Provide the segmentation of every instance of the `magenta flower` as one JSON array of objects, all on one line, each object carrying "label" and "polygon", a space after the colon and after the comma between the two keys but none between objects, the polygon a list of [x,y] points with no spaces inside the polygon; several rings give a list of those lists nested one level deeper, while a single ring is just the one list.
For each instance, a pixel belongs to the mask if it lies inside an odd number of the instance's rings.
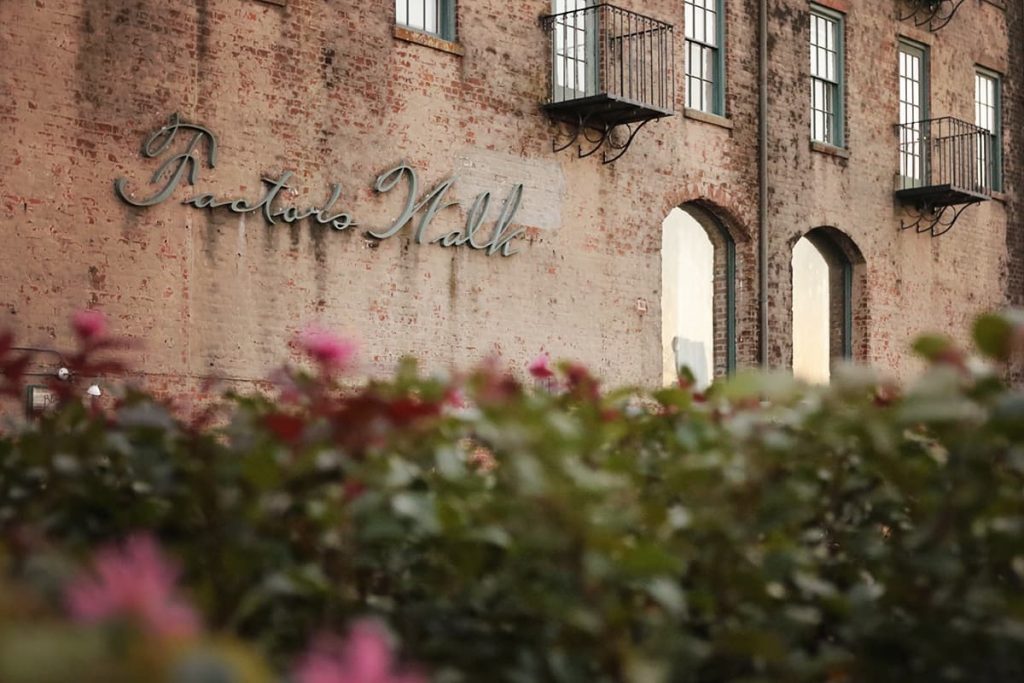
[{"label": "magenta flower", "polygon": [[298,344],[309,357],[325,368],[333,370],[342,370],[349,366],[355,356],[357,347],[354,341],[339,337],[328,331],[315,326],[309,326],[298,336]]},{"label": "magenta flower", "polygon": [[468,401],[464,392],[461,387],[449,387],[445,393],[444,400],[445,404],[456,409],[463,409],[468,407],[469,405]]},{"label": "magenta flower", "polygon": [[554,376],[554,372],[550,366],[550,358],[547,352],[543,352],[533,359],[526,368],[534,378],[541,379],[548,379]]},{"label": "magenta flower", "polygon": [[342,641],[334,637],[321,637],[299,664],[295,676],[297,683],[426,683],[426,678],[417,673],[395,671],[392,650],[387,635],[381,627],[372,622],[364,621],[356,624],[351,629],[347,640]]},{"label": "magenta flower", "polygon": [[66,598],[69,609],[74,618],[85,623],[94,623],[117,618],[135,619],[151,634],[167,637],[193,635],[199,630],[199,620],[192,608],[176,595],[177,569],[164,558],[152,537],[139,535],[127,539],[120,547],[109,546],[99,551],[93,560],[93,572],[72,582],[67,589]]},{"label": "magenta flower", "polygon": [[87,342],[100,340],[106,335],[107,327],[107,323],[106,318],[103,313],[97,310],[88,309],[74,313],[72,317],[72,326],[77,337],[81,340]]}]

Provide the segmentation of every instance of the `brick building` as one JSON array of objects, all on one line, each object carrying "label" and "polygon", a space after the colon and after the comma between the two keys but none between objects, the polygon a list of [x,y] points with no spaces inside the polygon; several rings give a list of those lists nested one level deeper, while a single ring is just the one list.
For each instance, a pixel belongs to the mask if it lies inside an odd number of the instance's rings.
[{"label": "brick building", "polygon": [[[146,341],[134,363],[153,385],[181,393],[212,377],[244,382],[264,377],[297,329],[312,319],[360,338],[370,373],[411,352],[434,368],[460,367],[494,352],[518,365],[542,349],[589,363],[612,383],[660,381],[685,344],[692,306],[704,310],[696,352],[715,373],[760,362],[790,367],[813,326],[830,356],[849,355],[904,375],[914,370],[907,342],[923,329],[961,334],[977,311],[1024,300],[1024,242],[1018,198],[1023,15],[1020,0],[919,3],[909,0],[772,0],[763,14],[758,0],[621,0],[622,10],[574,0],[191,0],[2,0],[0,9],[0,218],[0,324],[42,348],[67,346],[66,313],[85,306],[100,306],[122,332]],[[663,236],[675,219],[704,231],[703,256],[663,277]],[[794,336],[794,296],[814,290],[818,318],[801,318]],[[805,273],[792,265],[805,236],[824,266]],[[710,281],[689,310],[662,299],[687,296],[694,273]],[[692,235],[674,242],[681,255],[696,254]]]}]

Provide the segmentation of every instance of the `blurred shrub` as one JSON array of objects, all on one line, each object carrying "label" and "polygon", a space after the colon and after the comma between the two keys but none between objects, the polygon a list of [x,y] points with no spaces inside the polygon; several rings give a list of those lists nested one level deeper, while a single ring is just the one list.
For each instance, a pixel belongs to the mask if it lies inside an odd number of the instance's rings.
[{"label": "blurred shrub", "polygon": [[[972,359],[941,337],[924,337],[915,347],[931,364],[914,384],[896,388],[864,368],[838,367],[831,387],[808,387],[775,373],[742,373],[698,394],[686,387],[601,392],[596,378],[576,363],[552,368],[544,357],[529,366],[538,386],[529,387],[490,364],[458,379],[425,376],[407,360],[389,381],[343,387],[353,348],[319,330],[299,340],[312,361],[311,370],[281,369],[272,395],[227,395],[200,413],[184,418],[152,396],[130,388],[104,409],[78,400],[79,388],[64,386],[60,408],[0,437],[0,556],[8,589],[0,591],[0,681],[151,680],[137,671],[162,671],[173,681],[265,681],[268,669],[318,683],[379,683],[420,680],[409,668],[388,664],[376,678],[344,674],[341,654],[315,678],[294,663],[318,632],[343,633],[366,616],[388,625],[406,657],[438,683],[632,683],[744,681],[1010,681],[1024,679],[1024,395],[1001,380],[1003,365],[1020,356],[1024,327],[1017,312],[979,319],[974,336],[984,359]],[[140,532],[151,535],[180,568],[180,582],[159,595],[176,601],[187,595],[203,628],[170,635],[112,609],[86,624],[68,601],[84,570]],[[83,368],[116,367],[96,358],[116,348],[95,325],[77,331],[83,344],[73,361]],[[18,393],[25,361],[0,337],[0,390]],[[160,562],[142,563],[164,579]]]}]

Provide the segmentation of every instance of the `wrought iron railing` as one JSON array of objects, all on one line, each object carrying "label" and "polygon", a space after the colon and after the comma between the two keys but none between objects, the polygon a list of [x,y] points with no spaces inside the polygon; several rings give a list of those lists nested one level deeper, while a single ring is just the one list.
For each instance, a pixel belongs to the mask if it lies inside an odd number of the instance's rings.
[{"label": "wrought iron railing", "polygon": [[936,194],[936,202],[959,203],[991,196],[994,168],[994,136],[986,129],[952,117],[942,117],[897,125],[900,166],[896,191],[906,196],[924,196],[931,190]]},{"label": "wrought iron railing", "polygon": [[[543,18],[543,25],[549,35],[552,65],[551,74],[551,103],[565,103],[597,97],[629,102],[668,114],[674,110],[674,42],[672,25],[631,11],[607,4],[599,4],[550,15]],[[573,6],[577,0],[566,0],[566,6]]]}]

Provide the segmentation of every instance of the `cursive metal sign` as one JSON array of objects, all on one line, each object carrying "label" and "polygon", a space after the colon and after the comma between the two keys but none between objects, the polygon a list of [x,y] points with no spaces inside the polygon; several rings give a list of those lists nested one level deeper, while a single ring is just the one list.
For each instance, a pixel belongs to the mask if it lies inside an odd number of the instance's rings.
[{"label": "cursive metal sign", "polygon": [[[202,159],[211,170],[217,164],[218,144],[213,132],[203,126],[183,121],[175,113],[165,125],[151,135],[142,146],[142,155],[147,158],[158,158],[172,152],[172,146],[180,132],[185,140],[184,149],[165,159],[152,175],[150,182],[155,188],[150,196],[138,198],[128,191],[128,179],[118,178],[114,184],[115,193],[123,202],[138,207],[151,207],[169,199],[183,180],[193,187],[198,181]],[[269,224],[280,222],[291,224],[308,219],[341,232],[357,225],[351,213],[335,208],[342,195],[341,184],[331,184],[327,199],[319,206],[304,208],[277,205],[280,192],[289,189],[293,171],[286,171],[276,178],[260,178],[265,186],[262,196],[255,200],[240,198],[221,198],[209,193],[195,195],[181,202],[198,209],[224,209],[240,214],[259,212]],[[390,192],[403,182],[407,190],[407,198],[401,214],[386,229],[369,229],[366,234],[374,239],[383,240],[394,236],[407,226],[414,226],[414,239],[417,244],[428,242],[427,231],[439,213],[461,203],[447,199],[457,177],[447,178],[421,197],[418,173],[410,166],[403,163],[377,176],[373,189],[380,194]],[[492,201],[490,191],[478,194],[467,212],[464,226],[428,241],[444,247],[462,246],[508,257],[518,252],[512,248],[512,241],[522,236],[525,230],[512,228],[513,220],[522,200],[523,184],[515,184],[502,204],[498,217],[488,235],[482,227]]]}]

